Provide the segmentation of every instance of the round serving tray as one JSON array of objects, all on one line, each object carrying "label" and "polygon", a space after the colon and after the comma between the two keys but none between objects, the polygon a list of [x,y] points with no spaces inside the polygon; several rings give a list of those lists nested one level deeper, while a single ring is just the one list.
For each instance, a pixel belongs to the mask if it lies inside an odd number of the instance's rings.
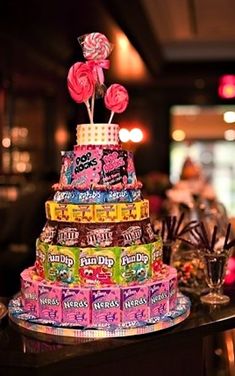
[{"label": "round serving tray", "polygon": [[155,323],[140,323],[137,327],[124,328],[120,326],[115,326],[107,328],[83,328],[71,326],[64,324],[59,325],[52,322],[47,322],[44,320],[36,319],[31,316],[22,310],[20,297],[11,300],[8,309],[10,318],[13,322],[21,327],[30,331],[40,333],[64,337],[91,338],[107,338],[131,336],[146,334],[155,332],[175,326],[185,320],[190,315],[190,299],[180,293],[177,294],[177,305],[175,309],[164,315],[155,319]]}]

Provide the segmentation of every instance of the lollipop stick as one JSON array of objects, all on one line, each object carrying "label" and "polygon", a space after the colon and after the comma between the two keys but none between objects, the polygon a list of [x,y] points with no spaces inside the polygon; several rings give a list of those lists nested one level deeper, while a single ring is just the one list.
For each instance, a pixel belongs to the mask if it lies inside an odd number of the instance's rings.
[{"label": "lollipop stick", "polygon": [[113,118],[114,114],[114,112],[112,111],[109,119],[108,124],[110,124]]},{"label": "lollipop stick", "polygon": [[95,98],[95,91],[92,97],[91,104],[91,109],[92,123],[94,122],[94,112]]},{"label": "lollipop stick", "polygon": [[93,124],[92,113],[91,114],[90,104],[88,100],[85,102],[85,104],[87,108],[88,114],[90,121],[91,124]]}]

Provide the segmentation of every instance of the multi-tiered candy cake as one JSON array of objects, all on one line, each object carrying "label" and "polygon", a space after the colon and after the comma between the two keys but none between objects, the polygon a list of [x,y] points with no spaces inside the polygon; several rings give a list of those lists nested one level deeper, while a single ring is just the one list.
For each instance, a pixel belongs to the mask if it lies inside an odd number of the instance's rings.
[{"label": "multi-tiered candy cake", "polygon": [[122,112],[128,104],[128,94],[123,86],[115,84],[104,90],[102,69],[108,65],[106,58],[111,51],[111,47],[106,37],[98,33],[91,33],[80,40],[87,63],[76,63],[70,69],[68,77],[68,87],[71,95],[76,102],[86,104],[91,123],[77,125],[77,142],[72,151],[62,152],[62,165],[59,183],[54,186],[55,190],[53,200],[46,202],[46,211],[47,221],[36,244],[36,261],[34,267],[24,270],[21,275],[22,285],[22,302],[24,310],[33,317],[61,325],[88,327],[130,327],[154,322],[175,308],[177,303],[177,282],[175,269],[162,264],[162,246],[161,239],[156,237],[152,230],[149,218],[149,201],[142,198],[141,183],[137,181],[132,154],[122,148],[119,139],[119,125],[111,124],[111,120],[106,124],[93,124],[95,94],[105,92],[104,99],[106,107],[111,110],[111,119],[114,112]]}]

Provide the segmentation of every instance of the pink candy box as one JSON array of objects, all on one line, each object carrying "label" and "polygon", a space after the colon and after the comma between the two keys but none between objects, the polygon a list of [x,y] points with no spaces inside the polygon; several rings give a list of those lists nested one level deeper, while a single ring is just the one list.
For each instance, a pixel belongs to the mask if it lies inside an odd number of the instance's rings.
[{"label": "pink candy box", "polygon": [[48,286],[43,284],[39,284],[38,288],[39,310],[39,315],[41,319],[50,320],[57,322],[61,322],[62,318],[61,299],[61,289],[60,287],[52,286]]},{"label": "pink candy box", "polygon": [[81,184],[88,185],[95,184],[99,183],[102,166],[101,160],[102,154],[102,150],[100,149],[86,150],[79,150],[75,150],[74,166],[73,175],[73,181],[77,184]]},{"label": "pink candy box", "polygon": [[161,316],[162,316],[168,312],[169,308],[169,283],[167,279],[163,281],[153,282],[153,283],[149,285],[149,300],[150,314],[150,318],[155,318]]},{"label": "pink candy box", "polygon": [[175,269],[174,268],[170,268],[170,273],[168,279],[169,277],[169,309],[170,311],[174,309],[176,309],[175,308],[177,304],[177,273]]},{"label": "pink candy box", "polygon": [[111,288],[92,289],[91,295],[92,309],[92,325],[96,326],[100,326],[119,325],[121,317],[120,316],[120,288],[113,288],[109,287]]},{"label": "pink candy box", "polygon": [[21,275],[21,284],[22,302],[24,310],[29,313],[37,317],[39,314],[38,290],[38,282],[34,281],[32,281],[29,277],[27,270],[25,270]]},{"label": "pink candy box", "polygon": [[63,322],[70,323],[75,323],[82,326],[88,326],[90,323],[90,311],[89,307],[90,303],[90,290],[83,288],[62,288],[62,318]]},{"label": "pink candy box", "polygon": [[127,287],[121,289],[122,314],[122,323],[126,326],[125,324],[130,325],[135,325],[138,323],[144,322],[149,319],[148,300],[148,288],[143,286]]}]

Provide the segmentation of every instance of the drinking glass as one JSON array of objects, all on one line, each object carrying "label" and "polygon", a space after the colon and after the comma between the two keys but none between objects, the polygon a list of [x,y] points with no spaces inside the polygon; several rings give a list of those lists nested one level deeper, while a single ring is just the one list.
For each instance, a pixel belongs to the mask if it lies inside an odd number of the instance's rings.
[{"label": "drinking glass", "polygon": [[210,289],[210,292],[206,295],[201,296],[200,300],[204,303],[213,304],[227,304],[231,299],[227,296],[222,294],[221,290],[222,284],[223,286],[225,276],[228,259],[230,254],[229,250],[222,249],[218,249],[211,251],[207,249],[202,249],[204,250],[199,250],[199,254],[204,264],[205,272],[205,276],[206,282]]}]

